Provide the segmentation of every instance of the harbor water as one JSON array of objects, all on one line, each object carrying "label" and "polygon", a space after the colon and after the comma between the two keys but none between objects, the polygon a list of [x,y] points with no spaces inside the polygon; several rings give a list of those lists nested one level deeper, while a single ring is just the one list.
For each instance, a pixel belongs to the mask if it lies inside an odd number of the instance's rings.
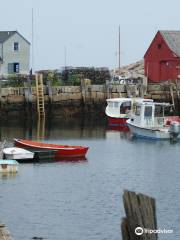
[{"label": "harbor water", "polygon": [[12,235],[14,240],[42,239],[55,240],[116,240],[121,239],[121,232],[120,228],[121,218],[125,216],[122,199],[124,189],[143,193],[156,198],[157,212],[158,228],[174,230],[172,234],[160,234],[159,239],[167,239],[169,240],[180,239],[180,201],[180,143],[171,143],[168,141],[148,141],[131,139],[130,133],[117,131],[109,129],[106,122],[99,119],[83,119],[72,119],[68,121],[60,119],[46,121],[45,129],[37,134],[37,125],[35,121],[29,121],[11,120],[1,123],[0,128],[1,139],[6,139],[9,146],[13,145],[13,138],[18,138],[39,140],[54,143],[73,145],[85,145],[90,147],[87,155],[87,159],[76,161],[59,161],[53,162],[49,161],[36,163],[20,164],[18,173],[14,175],[0,175],[0,220],[4,222],[7,226]]}]

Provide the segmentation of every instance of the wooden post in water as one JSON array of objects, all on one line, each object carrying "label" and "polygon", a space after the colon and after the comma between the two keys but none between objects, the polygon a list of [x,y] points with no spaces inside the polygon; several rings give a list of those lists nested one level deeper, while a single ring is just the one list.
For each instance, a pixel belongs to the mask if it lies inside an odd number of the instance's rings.
[{"label": "wooden post in water", "polygon": [[32,114],[31,110],[32,104],[32,92],[31,85],[31,81],[30,77],[33,77],[28,75],[27,78],[27,80],[28,81],[24,82],[24,93],[25,99],[27,106],[26,104],[27,108],[27,112],[29,116],[30,115]]},{"label": "wooden post in water", "polygon": [[86,101],[86,86],[84,77],[81,73],[80,77],[81,81],[81,88],[83,103],[87,102]]},{"label": "wooden post in water", "polygon": [[[122,239],[125,240],[157,240],[158,238],[157,234],[151,233],[152,234],[146,233],[145,234],[145,229],[155,230],[157,229],[156,210],[155,203],[155,199],[142,194],[136,194],[135,192],[131,192],[126,190],[123,195],[123,200],[126,216],[126,217],[122,219],[121,227],[122,235]],[[137,227],[138,227],[142,228],[144,232],[140,235],[136,234],[135,231]]]},{"label": "wooden post in water", "polygon": [[4,141],[0,143],[0,159],[3,159],[3,150],[5,146],[6,142],[6,140],[4,140]]}]

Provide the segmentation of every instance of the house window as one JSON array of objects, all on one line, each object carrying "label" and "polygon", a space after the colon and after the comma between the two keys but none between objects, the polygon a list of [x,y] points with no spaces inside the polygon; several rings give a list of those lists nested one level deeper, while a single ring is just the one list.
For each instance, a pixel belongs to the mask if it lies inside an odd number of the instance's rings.
[{"label": "house window", "polygon": [[19,43],[18,42],[14,42],[14,51],[19,51]]},{"label": "house window", "polygon": [[161,49],[161,43],[159,43],[158,45],[157,43],[157,48],[160,49]]},{"label": "house window", "polygon": [[14,63],[14,73],[19,73],[19,63]]},{"label": "house window", "polygon": [[8,66],[8,74],[19,73],[20,69],[20,64],[18,63],[9,63]]}]

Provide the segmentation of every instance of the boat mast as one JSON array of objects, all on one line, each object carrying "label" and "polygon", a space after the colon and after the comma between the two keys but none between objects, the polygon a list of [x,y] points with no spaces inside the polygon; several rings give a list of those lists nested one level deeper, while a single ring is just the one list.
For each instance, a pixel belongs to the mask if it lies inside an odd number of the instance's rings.
[{"label": "boat mast", "polygon": [[118,67],[119,77],[120,75],[120,24],[119,27],[119,48],[118,52],[119,60],[119,69]]},{"label": "boat mast", "polygon": [[31,66],[32,64],[31,70],[33,74],[34,66],[34,11],[32,7],[32,51],[31,54],[32,52],[31,61],[32,61]]},{"label": "boat mast", "polygon": [[65,45],[64,50],[64,67],[66,71],[67,59],[67,47]]}]

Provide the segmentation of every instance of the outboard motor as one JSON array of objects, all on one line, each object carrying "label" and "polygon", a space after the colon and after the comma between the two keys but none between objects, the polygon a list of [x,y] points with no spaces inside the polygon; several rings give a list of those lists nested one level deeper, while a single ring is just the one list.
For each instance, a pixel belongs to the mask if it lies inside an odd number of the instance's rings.
[{"label": "outboard motor", "polygon": [[170,125],[169,131],[170,133],[170,138],[174,140],[176,140],[178,136],[180,133],[180,123],[175,121],[173,121]]}]

